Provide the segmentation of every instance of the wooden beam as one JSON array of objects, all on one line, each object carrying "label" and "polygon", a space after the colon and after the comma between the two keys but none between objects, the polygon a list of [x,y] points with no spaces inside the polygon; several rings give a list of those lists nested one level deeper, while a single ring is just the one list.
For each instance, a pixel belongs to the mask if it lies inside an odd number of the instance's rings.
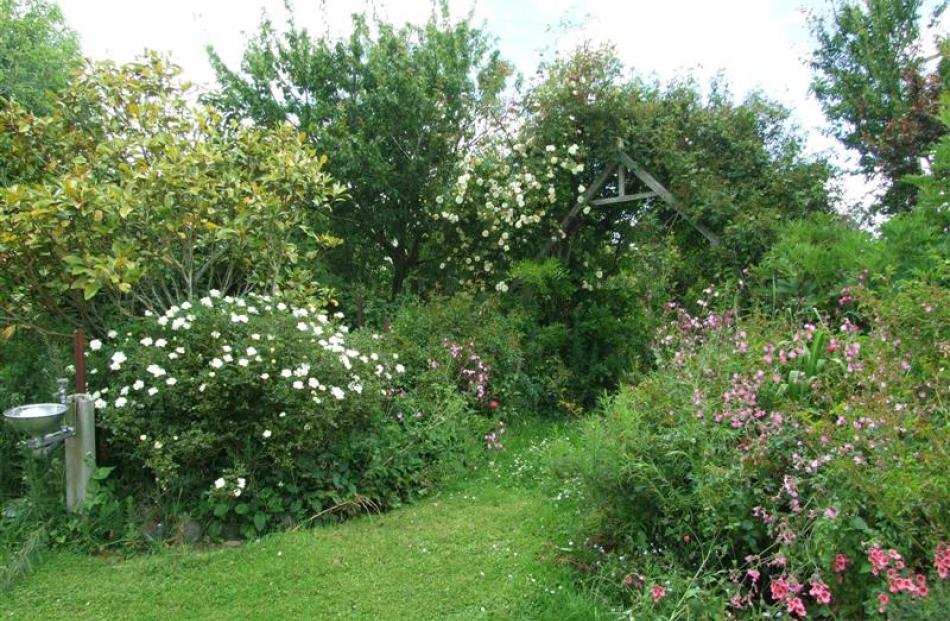
[{"label": "wooden beam", "polygon": [[591,200],[589,204],[597,206],[628,202],[655,197],[658,196],[654,191],[648,191],[635,194],[631,194]]},{"label": "wooden beam", "polygon": [[[571,210],[562,221],[559,227],[559,232],[564,232],[569,224],[573,221],[577,214],[590,200],[594,196],[599,193],[612,173],[618,168],[618,163],[612,163],[603,171],[585,191],[581,197]],[[550,251],[559,240],[552,239],[547,242],[543,251],[543,256],[548,255]]]},{"label": "wooden beam", "polygon": [[620,153],[621,162],[625,165],[642,181],[649,187],[673,209],[709,241],[714,246],[719,244],[719,239],[712,231],[700,223],[693,220],[687,214],[679,205],[671,193],[651,175],[641,167],[625,153]]}]

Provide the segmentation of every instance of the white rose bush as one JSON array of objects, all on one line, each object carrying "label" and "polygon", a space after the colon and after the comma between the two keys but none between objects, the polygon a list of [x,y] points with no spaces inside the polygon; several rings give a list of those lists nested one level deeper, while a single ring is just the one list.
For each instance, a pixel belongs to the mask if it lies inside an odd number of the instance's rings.
[{"label": "white rose bush", "polygon": [[105,437],[107,461],[115,465],[116,482],[146,510],[164,510],[172,498],[205,523],[212,539],[236,526],[246,537],[320,515],[393,506],[429,486],[432,466],[445,453],[464,409],[421,406],[405,388],[406,369],[379,334],[352,334],[339,320],[316,306],[299,307],[271,296],[230,297],[214,291],[199,300],[174,306],[160,315],[149,313],[120,336],[117,332],[89,353],[93,394]]}]

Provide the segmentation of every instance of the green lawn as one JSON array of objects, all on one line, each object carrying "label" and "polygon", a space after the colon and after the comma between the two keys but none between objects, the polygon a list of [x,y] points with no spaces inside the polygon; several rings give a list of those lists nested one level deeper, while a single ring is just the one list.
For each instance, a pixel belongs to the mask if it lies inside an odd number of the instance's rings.
[{"label": "green lawn", "polygon": [[33,575],[21,579],[10,592],[0,594],[0,619],[176,619],[610,619],[617,618],[587,594],[576,591],[569,570],[553,560],[559,546],[567,545],[577,507],[553,500],[534,483],[531,473],[539,432],[531,429],[507,438],[512,445],[440,495],[387,514],[356,519],[343,524],[280,534],[237,548],[198,552],[180,548],[130,560],[94,558],[70,553],[53,553]]}]

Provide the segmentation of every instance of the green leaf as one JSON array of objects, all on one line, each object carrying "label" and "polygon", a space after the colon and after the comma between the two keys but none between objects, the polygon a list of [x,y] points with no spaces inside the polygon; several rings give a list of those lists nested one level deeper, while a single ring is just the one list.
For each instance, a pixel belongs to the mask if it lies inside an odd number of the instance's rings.
[{"label": "green leaf", "polygon": [[88,301],[94,297],[99,291],[101,287],[98,283],[94,282],[90,282],[83,287],[83,291],[84,299]]},{"label": "green leaf", "polygon": [[850,525],[854,528],[866,532],[870,531],[870,529],[866,522],[859,516],[854,516],[850,521]]},{"label": "green leaf", "polygon": [[267,515],[261,512],[257,512],[254,517],[254,524],[256,528],[261,533],[264,529],[268,520]]}]

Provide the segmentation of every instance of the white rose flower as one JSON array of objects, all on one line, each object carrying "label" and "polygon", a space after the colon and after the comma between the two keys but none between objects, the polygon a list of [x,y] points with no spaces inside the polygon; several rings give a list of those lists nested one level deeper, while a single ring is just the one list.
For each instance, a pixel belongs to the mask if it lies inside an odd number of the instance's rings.
[{"label": "white rose flower", "polygon": [[218,478],[218,479],[214,481],[214,487],[217,489],[222,489],[226,484],[226,482],[224,478]]},{"label": "white rose flower", "polygon": [[96,351],[100,350],[102,346],[102,342],[101,341],[97,339],[93,339],[93,340],[89,342],[89,347],[92,351]]},{"label": "white rose flower", "polygon": [[176,378],[172,377],[168,377],[170,378],[167,378],[166,383],[167,385],[172,386],[176,384],[177,382]]},{"label": "white rose flower", "polygon": [[271,437],[272,433],[270,430],[264,430],[263,434],[262,432],[262,437],[265,439],[267,439]]},{"label": "white rose flower", "polygon": [[158,389],[155,387],[150,387],[147,392],[149,396],[153,396],[158,393]]},{"label": "white rose flower", "polygon": [[333,386],[330,390],[332,395],[338,400],[343,400],[345,397],[345,393],[340,387]]}]

